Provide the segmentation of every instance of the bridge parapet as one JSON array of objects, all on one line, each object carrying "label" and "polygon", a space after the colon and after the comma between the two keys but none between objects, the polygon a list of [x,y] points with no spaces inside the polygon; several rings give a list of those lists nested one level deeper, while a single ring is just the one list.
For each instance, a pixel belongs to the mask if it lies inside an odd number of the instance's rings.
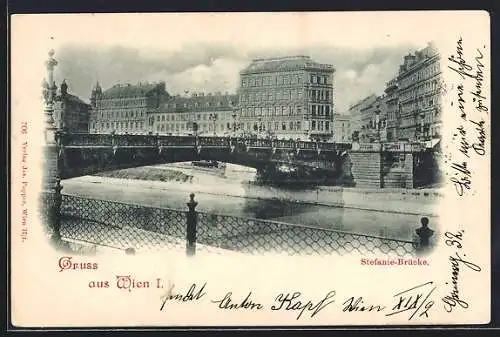
[{"label": "bridge parapet", "polygon": [[245,144],[247,148],[285,149],[286,150],[310,150],[333,151],[346,150],[351,148],[351,144],[322,142],[318,143],[314,142],[278,139],[241,138],[225,137],[195,136],[178,136],[156,135],[111,134],[99,134],[77,133],[65,134],[62,144],[69,147],[101,147],[106,146],[153,147],[157,146],[168,147],[196,147],[194,146],[228,148],[236,144]]},{"label": "bridge parapet", "polygon": [[63,145],[68,146],[113,146],[113,141],[114,135],[110,134],[99,134],[77,133],[72,133],[70,134],[66,134],[63,136],[64,140],[63,141]]},{"label": "bridge parapet", "polygon": [[168,136],[162,135],[164,136],[158,136],[158,145],[161,146],[171,146],[169,147],[180,146],[178,147],[187,146],[192,147],[196,146],[196,137],[192,136],[188,136],[184,137],[182,136]]}]

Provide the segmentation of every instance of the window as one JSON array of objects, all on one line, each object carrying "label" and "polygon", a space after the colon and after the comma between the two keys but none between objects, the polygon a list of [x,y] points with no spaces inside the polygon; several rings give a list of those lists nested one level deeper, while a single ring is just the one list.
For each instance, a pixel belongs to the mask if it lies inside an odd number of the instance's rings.
[{"label": "window", "polygon": [[316,76],[315,75],[311,75],[310,78],[310,83],[316,83]]},{"label": "window", "polygon": [[285,131],[286,131],[286,122],[282,122],[282,130]]},{"label": "window", "polygon": [[329,121],[325,121],[325,130],[328,131],[329,131],[330,126]]},{"label": "window", "polygon": [[313,117],[316,116],[316,105],[312,105],[311,108],[311,112]]},{"label": "window", "polygon": [[294,123],[295,122],[291,121],[289,123],[289,129],[292,130],[294,129]]},{"label": "window", "polygon": [[312,130],[316,130],[316,121],[312,121],[311,124],[311,128]]}]

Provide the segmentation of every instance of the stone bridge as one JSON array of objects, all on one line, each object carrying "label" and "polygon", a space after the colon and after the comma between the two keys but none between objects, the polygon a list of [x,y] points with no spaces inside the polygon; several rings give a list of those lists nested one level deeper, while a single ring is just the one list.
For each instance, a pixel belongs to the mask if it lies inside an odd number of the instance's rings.
[{"label": "stone bridge", "polygon": [[256,168],[259,175],[271,177],[278,167],[284,165],[298,172],[294,178],[299,179],[306,177],[338,177],[345,171],[341,168],[345,163],[346,151],[351,148],[351,144],[286,140],[255,139],[228,137],[215,137],[150,135],[108,134],[65,133],[60,131],[55,134],[58,151],[58,165],[60,178],[64,179],[91,174],[104,171],[156,164],[203,160],[211,160],[242,165]]}]

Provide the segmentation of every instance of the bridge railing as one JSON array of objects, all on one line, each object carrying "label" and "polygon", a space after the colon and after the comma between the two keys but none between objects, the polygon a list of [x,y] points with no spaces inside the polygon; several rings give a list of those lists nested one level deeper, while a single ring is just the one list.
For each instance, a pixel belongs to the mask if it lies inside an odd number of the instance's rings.
[{"label": "bridge railing", "polygon": [[[195,145],[213,147],[230,147],[231,144],[246,144],[247,147],[254,148],[265,148],[315,150],[319,149],[327,151],[332,151],[350,148],[350,144],[341,144],[330,142],[320,142],[300,141],[288,139],[245,138],[235,137],[199,136],[182,136],[160,135],[115,134],[67,133],[63,137],[63,145],[68,146],[150,146],[177,147],[195,147]],[[373,144],[362,144],[368,148],[372,150]]]},{"label": "bridge railing", "polygon": [[161,135],[157,137],[158,141],[158,145],[167,147],[168,146],[190,146],[194,147],[196,144],[196,138],[193,136],[173,136]]},{"label": "bridge railing", "polygon": [[224,147],[228,148],[230,145],[230,138],[228,137],[198,137],[198,144],[202,146],[220,147]]},{"label": "bridge railing", "polygon": [[120,146],[156,146],[157,142],[154,136],[148,135],[134,135],[124,134],[126,135],[120,134],[122,135],[114,135],[113,140],[113,145]]},{"label": "bridge railing", "polygon": [[100,134],[78,133],[72,133],[64,135],[64,145],[69,146],[113,146],[113,135],[109,134]]},{"label": "bridge railing", "polygon": [[62,204],[60,212],[61,234],[63,240],[92,243],[97,246],[102,246],[135,250],[176,247],[186,245],[188,255],[195,254],[197,243],[210,247],[253,254],[280,253],[291,255],[314,255],[359,253],[363,255],[372,254],[384,254],[405,257],[411,257],[428,248],[424,240],[414,241],[367,235],[327,229],[303,226],[274,221],[196,211],[197,204],[192,193],[187,210],[153,207],[67,195],[62,195]]}]

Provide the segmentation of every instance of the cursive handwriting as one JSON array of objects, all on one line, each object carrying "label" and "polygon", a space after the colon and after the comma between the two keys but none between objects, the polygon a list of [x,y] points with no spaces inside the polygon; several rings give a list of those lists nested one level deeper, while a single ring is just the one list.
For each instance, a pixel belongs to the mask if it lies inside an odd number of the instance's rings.
[{"label": "cursive handwriting", "polygon": [[485,147],[485,142],[486,138],[485,127],[484,128],[485,121],[481,119],[480,121],[476,121],[470,120],[471,123],[475,125],[475,129],[478,135],[477,136],[477,141],[472,144],[472,147],[476,153],[477,154],[481,156],[484,156],[486,152]]},{"label": "cursive handwriting", "polygon": [[[451,263],[452,268],[451,284],[452,282],[452,290],[449,295],[443,296],[442,300],[444,303],[444,307],[447,312],[452,312],[454,308],[457,304],[461,307],[465,309],[469,307],[468,303],[464,300],[460,298],[459,288],[458,281],[459,281],[460,263],[464,264],[467,267],[477,272],[481,271],[481,268],[476,264],[466,260],[464,260],[465,254],[462,256],[460,256],[457,251],[455,256],[450,256],[449,259]],[[462,248],[462,244],[456,246],[458,249]],[[450,284],[447,281],[446,284]]]},{"label": "cursive handwriting", "polygon": [[206,284],[205,282],[202,287],[197,290],[197,284],[193,283],[185,293],[181,293],[173,294],[174,283],[170,285],[165,295],[161,296],[161,303],[160,312],[166,307],[166,302],[172,300],[182,302],[193,301],[197,301],[201,299],[201,298],[207,294],[204,291]]},{"label": "cursive handwriting", "polygon": [[418,317],[423,317],[427,318],[429,314],[429,310],[433,307],[434,301],[429,298],[437,287],[435,286],[428,290],[434,283],[430,281],[402,291],[392,296],[397,299],[397,301],[391,310],[391,312],[386,314],[386,316],[390,316],[403,313],[408,311],[412,313],[407,320],[411,320],[418,313]]},{"label": "cursive handwriting", "polygon": [[350,297],[350,298],[346,300],[343,304],[344,306],[343,311],[345,312],[362,311],[360,312],[366,311],[370,312],[376,310],[378,313],[386,308],[385,306],[375,305],[369,305],[364,303],[364,301],[363,297],[357,297],[355,300],[355,297]]},{"label": "cursive handwriting", "polygon": [[453,132],[452,141],[456,145],[457,155],[462,156],[460,159],[451,159],[452,164],[451,167],[452,173],[449,178],[459,196],[463,196],[467,191],[472,189],[472,183],[473,179],[471,171],[468,167],[468,162],[474,154],[480,156],[486,156],[486,122],[483,117],[472,116],[476,113],[488,113],[488,108],[486,105],[487,93],[484,89],[486,66],[485,55],[482,49],[476,48],[475,53],[468,58],[464,48],[465,43],[462,37],[459,37],[456,43],[456,49],[454,53],[448,57],[448,64],[447,68],[451,70],[459,76],[459,83],[456,84],[456,97],[451,103],[452,106],[458,106],[457,113],[461,120]]},{"label": "cursive handwriting", "polygon": [[463,196],[464,192],[464,189],[471,189],[471,173],[467,166],[467,162],[463,161],[465,162],[459,163],[452,162],[451,167],[454,172],[454,176],[450,178],[450,181],[454,183],[456,191],[459,196]]},{"label": "cursive handwriting", "polygon": [[287,293],[280,293],[275,299],[275,304],[271,305],[271,310],[276,311],[280,310],[284,310],[288,311],[290,310],[299,311],[296,320],[299,320],[302,315],[305,311],[312,311],[310,317],[312,318],[322,310],[329,305],[334,302],[333,298],[337,292],[334,291],[329,291],[322,299],[315,304],[309,300],[306,302],[300,299],[302,295],[301,292]]},{"label": "cursive handwriting", "polygon": [[218,300],[211,300],[212,303],[218,303],[218,309],[230,309],[234,310],[237,309],[260,310],[264,308],[263,304],[253,302],[250,298],[252,294],[251,290],[246,297],[241,302],[237,303],[232,303],[232,292],[227,292],[222,299]]},{"label": "cursive handwriting", "polygon": [[484,78],[483,72],[484,64],[482,63],[483,55],[482,50],[477,49],[478,56],[475,57],[476,67],[475,82],[476,80],[475,87],[475,91],[471,91],[471,94],[474,96],[472,100],[476,105],[475,107],[477,111],[481,111],[488,112],[488,108],[483,105],[483,100],[487,99],[482,93],[482,89]]}]

